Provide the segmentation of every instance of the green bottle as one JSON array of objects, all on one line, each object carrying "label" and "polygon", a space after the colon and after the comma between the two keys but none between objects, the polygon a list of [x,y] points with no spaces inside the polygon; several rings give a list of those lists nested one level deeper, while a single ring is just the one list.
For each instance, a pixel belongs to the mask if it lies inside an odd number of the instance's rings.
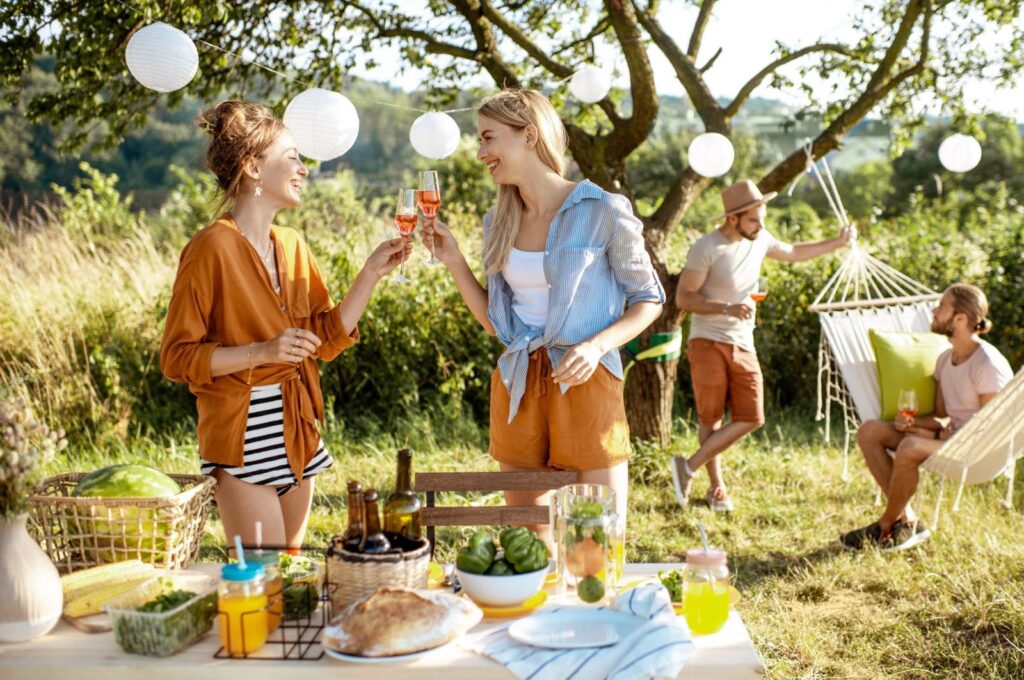
[{"label": "green bottle", "polygon": [[421,504],[419,499],[412,489],[412,451],[408,449],[400,449],[397,454],[397,463],[396,486],[395,491],[389,495],[384,504],[384,529],[387,533],[400,535],[411,540],[418,540],[422,538],[421,519]]}]

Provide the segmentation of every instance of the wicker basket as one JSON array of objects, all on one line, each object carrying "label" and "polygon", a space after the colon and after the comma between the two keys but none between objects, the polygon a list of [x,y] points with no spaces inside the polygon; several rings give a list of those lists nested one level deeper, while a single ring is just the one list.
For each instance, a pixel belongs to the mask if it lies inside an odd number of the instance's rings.
[{"label": "wicker basket", "polygon": [[337,615],[348,605],[373,593],[380,587],[392,587],[427,588],[430,556],[430,543],[423,538],[422,546],[411,551],[375,555],[355,553],[339,548],[330,552],[326,559],[328,587],[333,614]]},{"label": "wicker basket", "polygon": [[196,475],[170,475],[184,490],[173,497],[133,498],[72,497],[71,492],[86,473],[66,473],[44,480],[27,500],[30,507],[30,530],[62,574],[114,561],[134,559],[165,569],[185,569],[197,555],[216,483],[212,477]]}]

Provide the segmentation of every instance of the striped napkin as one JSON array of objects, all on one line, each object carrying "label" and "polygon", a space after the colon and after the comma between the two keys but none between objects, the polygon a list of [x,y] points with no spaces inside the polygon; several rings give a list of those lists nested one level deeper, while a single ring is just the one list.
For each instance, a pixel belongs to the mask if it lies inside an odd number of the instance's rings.
[{"label": "striped napkin", "polygon": [[[626,680],[645,678],[676,678],[684,663],[695,651],[685,622],[674,613],[668,591],[660,584],[645,584],[620,594],[610,608],[636,615],[647,622],[627,637],[609,647],[562,650],[546,649],[522,644],[512,640],[507,633],[508,623],[490,631],[466,636],[462,643],[463,648],[486,656],[503,665],[522,680],[566,680],[570,678]],[[541,610],[555,611],[558,607]]]}]

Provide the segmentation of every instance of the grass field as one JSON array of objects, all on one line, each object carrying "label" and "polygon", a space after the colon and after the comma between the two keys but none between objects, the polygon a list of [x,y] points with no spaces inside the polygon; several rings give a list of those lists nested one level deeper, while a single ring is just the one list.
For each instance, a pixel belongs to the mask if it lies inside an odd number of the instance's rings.
[{"label": "grass field", "polygon": [[[696,525],[703,521],[712,542],[728,551],[730,568],[744,597],[738,606],[772,678],[1022,678],[1024,667],[1024,515],[1001,507],[1005,479],[987,487],[967,489],[960,512],[952,513],[946,500],[939,533],[919,548],[903,554],[845,553],[836,546],[838,532],[868,523],[876,512],[867,474],[856,457],[849,484],[839,478],[840,452],[821,443],[820,432],[811,419],[785,413],[769,419],[768,425],[728,454],[724,466],[737,507],[732,515],[715,515],[699,503],[680,510],[671,491],[666,457],[695,447],[696,431],[682,420],[670,449],[640,448],[633,458],[627,549],[628,561],[678,561],[687,548],[700,544]],[[486,453],[486,432],[464,419],[409,417],[388,433],[368,431],[358,435],[335,428],[325,438],[337,461],[335,467],[319,477],[307,543],[318,547],[345,525],[344,482],[352,477],[386,490],[393,484],[394,450],[402,444],[414,447],[416,470],[486,470],[494,467]],[[75,454],[75,460],[57,461],[49,472],[88,469],[113,461],[142,461],[169,471],[195,472],[197,456],[193,441],[180,441],[171,446],[145,442],[119,450]],[[209,522],[201,559],[216,560],[223,556],[223,536],[218,520]],[[922,509],[929,513],[938,491],[938,479],[925,475],[921,491]],[[453,531],[439,534],[441,559],[451,555],[457,537]],[[499,496],[460,500],[464,502],[500,503]],[[1016,507],[1024,506],[1024,493],[1017,489]],[[702,496],[703,481],[698,482],[696,497]]]}]

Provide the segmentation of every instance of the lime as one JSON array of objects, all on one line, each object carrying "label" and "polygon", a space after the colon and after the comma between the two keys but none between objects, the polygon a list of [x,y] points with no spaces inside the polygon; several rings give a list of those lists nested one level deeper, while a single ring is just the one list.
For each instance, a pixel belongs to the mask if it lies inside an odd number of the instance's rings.
[{"label": "lime", "polygon": [[599,601],[604,597],[605,591],[605,587],[603,581],[595,576],[591,576],[581,580],[577,586],[577,594],[582,601],[588,603],[594,603]]}]

